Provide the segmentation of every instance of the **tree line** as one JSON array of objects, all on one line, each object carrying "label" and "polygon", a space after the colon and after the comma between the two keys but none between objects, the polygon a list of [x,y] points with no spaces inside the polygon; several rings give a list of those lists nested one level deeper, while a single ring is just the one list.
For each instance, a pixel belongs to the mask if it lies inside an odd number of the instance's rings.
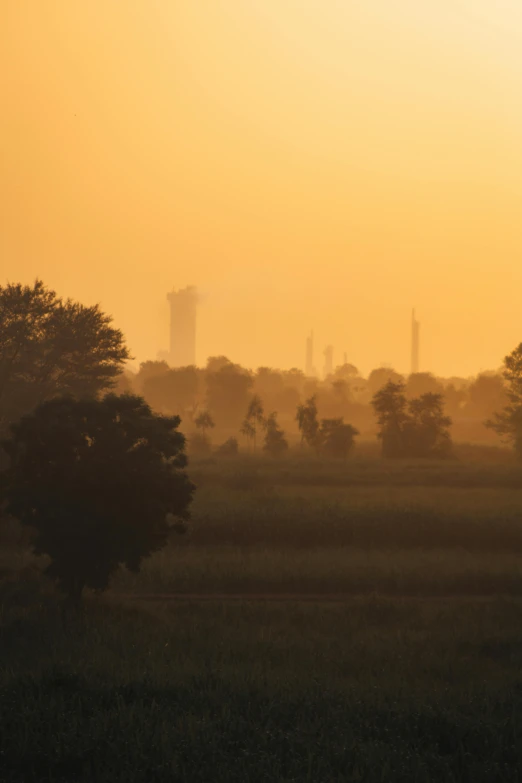
[{"label": "tree line", "polygon": [[[32,286],[10,284],[0,288],[0,434],[2,461],[0,465],[0,515],[14,517],[33,531],[33,550],[49,558],[48,573],[76,605],[85,587],[102,590],[120,564],[137,571],[143,558],[164,546],[173,532],[183,532],[195,488],[186,473],[185,437],[180,431],[181,413],[204,438],[220,416],[227,425],[237,426],[253,450],[263,434],[263,450],[280,457],[289,445],[274,405],[267,415],[259,389],[263,382],[269,402],[279,399],[296,423],[303,447],[325,456],[347,457],[359,432],[353,423],[345,423],[342,406],[318,416],[325,400],[324,389],[297,370],[281,373],[265,368],[252,373],[222,357],[210,359],[204,371],[194,367],[174,369],[157,362],[143,364],[134,380],[123,372],[129,355],[122,333],[100,309],[61,299],[39,280]],[[413,376],[406,381],[392,371],[381,368],[370,375],[362,394],[374,383],[370,404],[376,417],[384,458],[425,457],[445,458],[451,454],[450,417],[447,413],[448,391],[427,389]],[[486,420],[485,425],[512,444],[522,460],[522,343],[505,358],[501,380],[503,404]],[[327,382],[331,399],[346,400],[360,379],[355,368],[343,364]],[[237,440],[232,435],[217,451],[222,454],[237,452]],[[199,384],[205,379],[204,398]],[[484,376],[481,383],[490,385],[490,379]]]}]

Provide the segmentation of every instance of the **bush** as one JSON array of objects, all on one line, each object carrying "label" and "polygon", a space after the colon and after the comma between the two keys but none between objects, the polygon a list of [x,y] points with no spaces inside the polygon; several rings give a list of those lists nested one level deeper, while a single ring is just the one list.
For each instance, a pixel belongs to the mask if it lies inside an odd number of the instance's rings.
[{"label": "bush", "polygon": [[231,437],[228,439],[216,449],[216,453],[221,456],[228,457],[232,457],[237,455],[239,450],[239,445],[237,440],[235,437]]}]

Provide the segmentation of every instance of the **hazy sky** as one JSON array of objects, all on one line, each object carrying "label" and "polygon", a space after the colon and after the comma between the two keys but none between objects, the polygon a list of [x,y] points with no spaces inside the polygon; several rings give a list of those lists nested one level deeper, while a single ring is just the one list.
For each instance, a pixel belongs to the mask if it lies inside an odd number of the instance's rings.
[{"label": "hazy sky", "polygon": [[522,338],[522,1],[509,0],[0,0],[0,97],[1,101],[0,208],[0,281],[30,281],[38,275],[64,295],[102,304],[126,334],[132,352],[140,361],[167,347],[167,290],[194,282],[203,291],[198,331],[198,362],[218,352],[248,365],[303,366],[306,333],[314,327],[317,346],[333,343],[336,363],[344,352],[364,372],[384,362],[408,370],[410,311],[415,305],[421,325],[421,368],[445,374],[468,374],[495,366]]}]

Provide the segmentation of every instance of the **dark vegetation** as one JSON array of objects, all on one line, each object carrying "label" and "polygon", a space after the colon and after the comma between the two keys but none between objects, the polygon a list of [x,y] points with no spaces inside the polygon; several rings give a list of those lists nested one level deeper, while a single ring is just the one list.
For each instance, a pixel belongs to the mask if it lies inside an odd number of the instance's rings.
[{"label": "dark vegetation", "polygon": [[10,459],[10,466],[3,474],[1,497],[5,504],[5,512],[34,530],[34,553],[48,555],[50,562],[46,571],[58,584],[73,603],[79,603],[84,587],[105,590],[111,576],[120,563],[137,572],[144,557],[166,545],[170,532],[180,526],[177,522],[188,518],[188,508],[194,488],[185,472],[184,437],[178,432],[179,418],[155,416],[142,399],[128,395],[119,397],[111,394],[101,400],[61,398],[44,403],[11,427],[11,437],[2,444]]},{"label": "dark vegetation", "polygon": [[[163,362],[144,362],[137,374],[120,372],[127,355],[122,336],[99,310],[61,301],[38,282],[33,288],[0,288],[0,413],[5,460],[1,473],[0,585],[0,780],[9,783],[55,783],[183,781],[392,781],[514,783],[522,778],[520,651],[522,647],[522,468],[519,461],[522,425],[522,345],[505,360],[505,373],[443,380],[421,372],[406,379],[383,367],[363,378],[347,363],[321,382],[298,371],[246,370],[221,357],[210,359],[206,368],[170,368]],[[76,600],[83,594],[86,611],[63,617],[60,590]],[[477,433],[482,445],[460,443],[462,433]],[[494,429],[515,446],[513,451],[499,446]],[[182,525],[185,536],[169,536]],[[191,459],[186,467],[185,434]]]}]

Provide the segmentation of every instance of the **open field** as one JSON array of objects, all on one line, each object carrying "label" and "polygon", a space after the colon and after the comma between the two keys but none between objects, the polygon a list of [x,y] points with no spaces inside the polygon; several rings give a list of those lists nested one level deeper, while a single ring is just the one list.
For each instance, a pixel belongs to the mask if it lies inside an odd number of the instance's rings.
[{"label": "open field", "polygon": [[89,604],[84,621],[63,630],[56,607],[42,598],[38,607],[13,606],[2,618],[0,780],[15,783],[70,782],[227,781],[424,781],[490,783],[519,782],[522,771],[522,604],[515,599],[407,601],[369,597],[335,605],[219,603],[132,607],[108,598]]},{"label": "open field", "polygon": [[[196,462],[190,468],[198,486],[189,533],[146,562],[140,574],[118,573],[108,594],[88,597],[85,616],[63,625],[57,597],[38,574],[41,564],[20,550],[5,549],[0,560],[0,781],[8,783],[52,783],[206,781],[316,781],[520,783],[522,772],[522,470],[509,460],[391,465],[370,459],[336,464],[329,474],[292,460],[285,465],[252,458],[223,464]],[[175,593],[185,600],[164,601],[162,595]]]}]

